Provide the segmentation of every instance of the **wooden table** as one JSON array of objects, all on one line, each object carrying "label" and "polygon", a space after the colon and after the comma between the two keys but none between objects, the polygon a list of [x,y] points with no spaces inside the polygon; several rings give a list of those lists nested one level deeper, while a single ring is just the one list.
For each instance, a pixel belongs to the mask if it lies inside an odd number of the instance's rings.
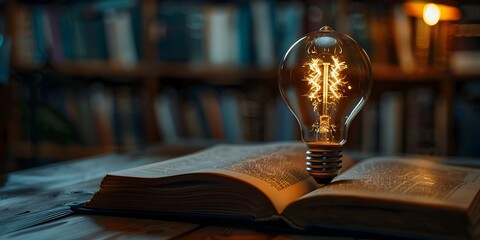
[{"label": "wooden table", "polygon": [[72,212],[69,206],[89,200],[98,189],[101,179],[109,172],[133,167],[167,159],[199,149],[198,147],[180,148],[171,146],[154,148],[137,153],[121,154],[113,154],[52,164],[40,167],[18,171],[0,177],[0,239],[46,239],[50,240],[63,239],[253,239],[318,239],[318,237],[304,236],[291,236],[257,232],[252,230],[227,227],[165,221],[159,220],[93,215],[84,215]]}]

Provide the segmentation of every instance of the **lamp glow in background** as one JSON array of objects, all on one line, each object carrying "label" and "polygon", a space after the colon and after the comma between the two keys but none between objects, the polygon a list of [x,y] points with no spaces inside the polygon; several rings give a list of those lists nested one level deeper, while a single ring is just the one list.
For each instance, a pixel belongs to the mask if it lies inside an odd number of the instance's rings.
[{"label": "lamp glow in background", "polygon": [[430,9],[436,8],[437,9],[432,11],[438,11],[439,14],[438,21],[455,21],[461,19],[461,14],[460,9],[455,6],[443,4],[426,3],[422,1],[408,1],[403,4],[405,10],[408,15],[414,17],[419,18],[423,18],[426,14],[427,5],[431,5],[432,4],[436,6]]},{"label": "lamp glow in background", "polygon": [[423,11],[423,19],[426,24],[430,26],[435,26],[433,25],[437,24],[440,19],[441,13],[440,8],[435,4],[431,3],[429,4],[425,4]]},{"label": "lamp glow in background", "polygon": [[319,183],[328,183],[340,172],[342,164],[342,149],[347,140],[348,128],[353,119],[364,105],[370,93],[372,85],[372,73],[370,61],[366,53],[353,39],[346,35],[335,31],[331,27],[325,26],[319,30],[309,33],[293,44],[282,60],[279,67],[279,86],[280,92],[286,104],[295,116],[300,126],[303,140],[307,146],[306,167],[311,176]]}]

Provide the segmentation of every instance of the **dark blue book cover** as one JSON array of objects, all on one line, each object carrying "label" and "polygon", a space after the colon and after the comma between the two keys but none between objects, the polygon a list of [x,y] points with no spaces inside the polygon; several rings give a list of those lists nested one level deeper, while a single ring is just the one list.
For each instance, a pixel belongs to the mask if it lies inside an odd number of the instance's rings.
[{"label": "dark blue book cover", "polygon": [[34,33],[35,34],[34,41],[35,44],[33,56],[34,60],[41,65],[43,65],[46,61],[48,56],[47,55],[46,46],[47,48],[46,38],[44,29],[43,16],[46,12],[44,8],[40,6],[34,6],[32,9],[32,18]]},{"label": "dark blue book cover", "polygon": [[185,62],[189,60],[190,49],[189,40],[189,31],[186,24],[187,20],[187,15],[185,6],[178,2],[161,2],[158,7],[158,21],[162,30],[163,30],[158,43],[158,55],[161,61]]},{"label": "dark blue book cover", "polygon": [[81,16],[80,16],[82,24],[83,40],[88,47],[85,57],[89,59],[96,59],[107,60],[108,56],[107,44],[105,34],[105,27],[103,21],[103,14],[100,12],[93,9],[88,6],[83,6]]},{"label": "dark blue book cover", "polygon": [[254,45],[252,32],[253,30],[252,14],[250,8],[247,3],[239,2],[238,5],[237,21],[238,41],[238,52],[239,50],[238,58],[239,56],[238,63],[240,67],[251,66],[254,60],[253,56],[254,56],[253,49],[253,43]]},{"label": "dark blue book cover", "polygon": [[10,38],[6,36],[5,35],[5,22],[3,16],[0,16],[0,84],[7,84],[9,80],[10,62],[11,46],[12,42]]},{"label": "dark blue book cover", "polygon": [[73,23],[71,12],[68,8],[63,8],[58,12],[59,14],[60,26],[60,32],[63,46],[63,50],[64,58],[70,60],[74,59],[75,55],[74,54],[74,42]]},{"label": "dark blue book cover", "polygon": [[460,89],[454,104],[455,134],[456,150],[456,155],[465,156],[471,156],[480,157],[480,148],[477,140],[480,135],[480,122],[477,120],[480,119],[480,83],[476,82],[471,82],[466,84]]}]

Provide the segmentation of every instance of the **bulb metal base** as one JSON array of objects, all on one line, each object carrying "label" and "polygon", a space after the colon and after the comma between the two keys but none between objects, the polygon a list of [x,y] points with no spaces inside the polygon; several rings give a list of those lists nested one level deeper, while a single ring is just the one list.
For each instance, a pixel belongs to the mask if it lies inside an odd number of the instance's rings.
[{"label": "bulb metal base", "polygon": [[338,145],[327,146],[321,145],[307,145],[306,158],[306,169],[311,176],[315,179],[317,183],[322,184],[330,183],[332,179],[338,175],[342,167],[342,147]]}]

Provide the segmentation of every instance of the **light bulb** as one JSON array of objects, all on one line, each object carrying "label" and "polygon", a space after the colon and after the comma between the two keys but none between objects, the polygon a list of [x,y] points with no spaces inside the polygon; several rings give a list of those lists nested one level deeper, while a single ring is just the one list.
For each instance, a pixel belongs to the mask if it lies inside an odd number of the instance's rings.
[{"label": "light bulb", "polygon": [[347,135],[349,124],[364,105],[370,94],[372,83],[372,75],[371,64],[367,54],[351,37],[335,31],[330,27],[324,26],[320,30],[308,33],[293,44],[281,61],[279,68],[279,87],[281,95],[286,104],[296,118],[301,128],[302,140],[307,144],[306,169],[313,178],[319,183],[328,183],[340,172],[342,164],[342,155],[343,147],[347,140]]}]

